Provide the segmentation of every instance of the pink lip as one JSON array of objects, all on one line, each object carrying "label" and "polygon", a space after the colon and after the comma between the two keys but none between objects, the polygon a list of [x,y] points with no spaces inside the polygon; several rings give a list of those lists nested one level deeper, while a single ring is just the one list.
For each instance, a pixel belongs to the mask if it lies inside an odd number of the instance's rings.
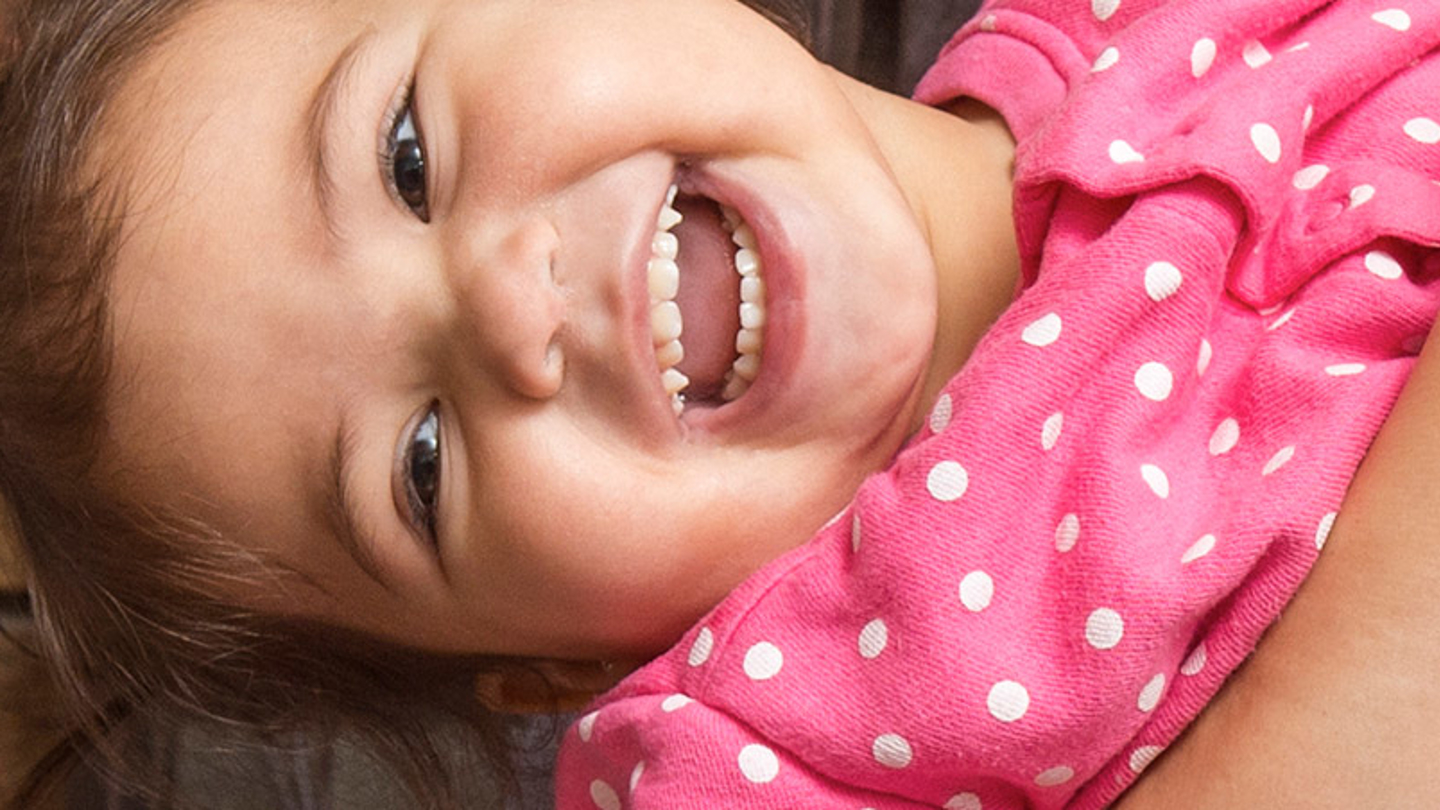
[{"label": "pink lip", "polygon": [[688,408],[682,420],[689,434],[722,434],[753,425],[763,427],[764,415],[783,392],[786,381],[792,377],[799,362],[804,323],[802,302],[804,289],[797,256],[777,214],[748,185],[737,179],[725,176],[723,170],[701,164],[682,168],[678,182],[683,193],[704,196],[736,210],[755,231],[764,265],[767,296],[767,320],[761,373],[744,396],[731,403],[715,408]]}]

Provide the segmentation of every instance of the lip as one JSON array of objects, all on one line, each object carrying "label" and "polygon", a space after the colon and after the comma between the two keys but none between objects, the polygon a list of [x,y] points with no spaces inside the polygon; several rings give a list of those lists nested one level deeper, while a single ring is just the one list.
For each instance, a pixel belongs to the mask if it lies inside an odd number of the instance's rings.
[{"label": "lip", "polygon": [[[787,380],[793,375],[799,361],[803,322],[803,285],[796,252],[782,225],[781,218],[752,187],[715,164],[693,162],[681,166],[675,180],[683,194],[705,197],[735,210],[754,230],[764,266],[767,307],[763,360],[760,372],[744,395],[732,402],[710,407],[690,406],[678,421],[689,437],[696,438],[733,432],[745,427],[764,428],[763,417],[781,396]],[[668,404],[668,397],[663,397],[668,412]]]}]

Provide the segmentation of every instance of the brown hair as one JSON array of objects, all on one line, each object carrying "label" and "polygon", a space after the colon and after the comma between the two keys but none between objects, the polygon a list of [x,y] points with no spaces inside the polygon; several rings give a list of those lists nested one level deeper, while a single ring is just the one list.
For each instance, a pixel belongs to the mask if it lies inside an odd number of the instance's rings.
[{"label": "brown hair", "polygon": [[[221,584],[260,584],[286,573],[186,517],[129,502],[95,470],[104,437],[110,335],[106,292],[124,204],[116,177],[83,175],[108,103],[140,58],[201,0],[0,0],[0,513],[7,507],[25,561],[38,645],[66,711],[64,740],[26,776],[8,806],[31,808],[56,789],[74,762],[86,756],[121,780],[164,802],[171,791],[164,774],[133,742],[200,719],[210,728],[236,732],[230,746],[248,740],[283,749],[297,739],[324,743],[343,731],[395,771],[425,806],[459,806],[453,765],[461,748],[494,765],[502,784],[514,785],[506,754],[515,741],[507,719],[485,711],[475,697],[476,675],[523,671],[521,662],[442,659],[336,631],[248,611],[215,597]],[[803,40],[804,28],[794,0],[746,0]]]}]

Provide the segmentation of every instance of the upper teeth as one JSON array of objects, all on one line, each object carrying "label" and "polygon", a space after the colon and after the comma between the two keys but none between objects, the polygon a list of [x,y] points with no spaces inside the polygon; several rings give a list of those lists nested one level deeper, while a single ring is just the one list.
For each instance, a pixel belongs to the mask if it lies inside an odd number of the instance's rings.
[{"label": "upper teeth", "polygon": [[[676,368],[684,358],[682,314],[675,300],[681,282],[679,265],[680,243],[671,230],[684,219],[673,206],[679,187],[672,185],[659,215],[648,268],[652,335],[662,382],[678,416],[685,408],[685,391],[691,381]],[[722,397],[731,402],[745,393],[760,372],[766,317],[766,296],[762,262],[758,252],[755,234],[736,211],[721,205],[724,225],[737,249],[733,263],[741,278],[739,316],[741,326],[736,337],[737,358],[728,372]]]}]

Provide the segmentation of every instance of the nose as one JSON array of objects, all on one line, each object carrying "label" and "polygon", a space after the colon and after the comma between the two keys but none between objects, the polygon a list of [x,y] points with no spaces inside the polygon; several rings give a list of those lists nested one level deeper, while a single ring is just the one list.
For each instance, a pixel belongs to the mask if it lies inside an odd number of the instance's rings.
[{"label": "nose", "polygon": [[540,217],[521,222],[477,228],[456,236],[448,263],[448,281],[456,302],[457,318],[483,366],[498,383],[521,397],[540,401],[555,396],[563,381],[565,359],[560,339],[566,319],[565,293],[554,276],[554,261],[559,242],[554,226]]}]

